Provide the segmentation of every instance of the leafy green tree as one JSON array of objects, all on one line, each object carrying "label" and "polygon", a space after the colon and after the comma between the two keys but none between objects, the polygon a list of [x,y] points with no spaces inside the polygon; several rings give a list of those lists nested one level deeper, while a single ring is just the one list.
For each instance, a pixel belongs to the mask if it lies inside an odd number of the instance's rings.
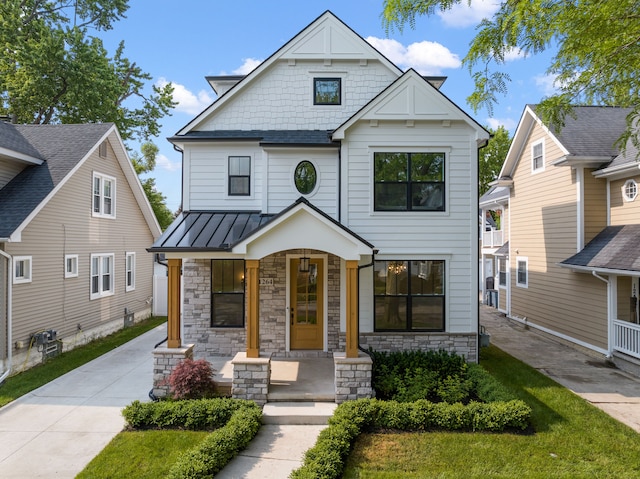
[{"label": "leafy green tree", "polygon": [[[153,85],[148,92],[144,86],[153,78],[124,55],[124,42],[120,44],[111,58],[96,33],[113,28],[113,24],[123,17],[128,7],[128,0],[0,0],[0,115],[9,117],[13,123],[35,124],[113,122],[117,127],[124,142],[141,141],[144,145],[160,133],[160,121],[175,105],[172,97],[173,89],[170,84],[160,87]],[[166,216],[164,197],[156,191],[154,179],[143,180],[144,188],[161,224]],[[153,169],[158,148],[143,147],[142,156],[146,161],[145,173]],[[141,155],[132,154],[134,165]]]},{"label": "leafy green tree", "polygon": [[[578,104],[614,105],[633,109],[628,118],[628,128],[619,141],[624,146],[629,138],[639,147],[640,141],[634,122],[640,115],[640,82],[637,75],[640,70],[640,12],[637,0],[529,0],[525,1],[502,1],[493,17],[480,22],[477,33],[463,62],[469,69],[475,82],[475,90],[467,99],[476,111],[482,107],[487,108],[490,114],[499,94],[505,94],[510,77],[499,68],[504,65],[507,54],[515,51],[525,55],[533,55],[548,50],[556,52],[546,72],[555,77],[558,93],[543,99],[537,109],[545,123],[563,127],[566,114],[571,114],[571,106]],[[401,28],[408,23],[414,29],[417,16],[432,15],[437,9],[448,10],[465,0],[385,0],[382,17],[387,29]]]},{"label": "leafy green tree", "polygon": [[479,155],[479,195],[484,194],[489,188],[489,183],[497,179],[509,149],[511,143],[511,139],[509,133],[504,126],[500,126],[495,130],[488,128],[489,132],[493,135],[489,141],[487,146],[481,149]]}]

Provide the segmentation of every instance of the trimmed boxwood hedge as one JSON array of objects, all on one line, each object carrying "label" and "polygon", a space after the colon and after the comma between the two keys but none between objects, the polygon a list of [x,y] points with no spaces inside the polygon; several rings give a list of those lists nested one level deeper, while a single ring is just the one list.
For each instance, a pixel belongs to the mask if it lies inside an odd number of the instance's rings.
[{"label": "trimmed boxwood hedge", "polygon": [[167,476],[172,479],[201,478],[209,478],[226,466],[230,460],[246,447],[257,433],[261,426],[262,413],[261,408],[251,401],[236,400],[225,398],[216,398],[180,401],[164,401],[149,403],[134,402],[123,409],[123,414],[129,426],[134,429],[153,429],[172,428],[196,430],[214,430],[199,445],[180,455]]},{"label": "trimmed boxwood hedge", "polygon": [[502,431],[506,429],[527,429],[532,409],[519,399],[505,402],[484,403],[470,402],[467,406],[460,403],[434,403],[424,400],[403,403],[373,399],[362,399],[343,403],[339,406],[329,420],[329,427],[321,432],[314,447],[306,452],[302,466],[289,476],[294,479],[331,479],[340,477],[352,445],[360,433],[378,429],[391,429],[409,431],[423,431],[436,429],[482,431]]}]

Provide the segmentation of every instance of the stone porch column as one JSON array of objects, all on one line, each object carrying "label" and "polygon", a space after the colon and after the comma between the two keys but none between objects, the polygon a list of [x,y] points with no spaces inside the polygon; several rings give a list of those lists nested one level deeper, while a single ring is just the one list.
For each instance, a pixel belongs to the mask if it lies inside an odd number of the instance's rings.
[{"label": "stone porch column", "polygon": [[245,277],[247,298],[247,320],[246,333],[247,341],[246,358],[260,358],[259,341],[259,270],[260,260],[245,260],[246,273]]},{"label": "stone porch column", "polygon": [[167,348],[181,348],[180,326],[181,320],[180,316],[181,306],[181,291],[180,284],[182,263],[182,259],[168,259],[168,316],[167,331],[168,335]]}]

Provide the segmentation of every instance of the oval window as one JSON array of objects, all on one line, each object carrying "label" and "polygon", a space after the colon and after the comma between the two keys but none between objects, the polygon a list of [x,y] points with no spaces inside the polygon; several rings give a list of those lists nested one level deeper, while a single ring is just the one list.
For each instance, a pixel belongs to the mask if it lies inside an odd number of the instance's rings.
[{"label": "oval window", "polygon": [[316,185],[317,179],[316,169],[312,163],[308,161],[302,161],[297,166],[295,170],[294,177],[295,186],[300,193],[305,195],[311,193],[314,189]]}]

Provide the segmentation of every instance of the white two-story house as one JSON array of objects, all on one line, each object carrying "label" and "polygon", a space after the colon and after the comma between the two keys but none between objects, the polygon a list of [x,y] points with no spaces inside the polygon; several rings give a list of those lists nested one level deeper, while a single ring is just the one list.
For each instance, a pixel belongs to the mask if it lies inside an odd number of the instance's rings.
[{"label": "white two-story house", "polygon": [[[439,90],[442,78],[425,78],[413,70],[403,72],[328,10],[245,77],[208,77],[219,98],[169,139],[183,154],[182,213],[149,250],[165,254],[169,265],[169,339],[157,357],[181,350],[199,357],[234,356],[234,368],[243,369],[243,362],[267,365],[271,357],[333,357],[345,369],[370,360],[363,350],[443,349],[465,355],[471,361],[478,360],[477,150],[486,144],[490,134]],[[337,401],[370,394],[370,388],[341,385],[336,372]],[[234,396],[264,401],[268,383],[259,393],[250,393],[234,372]],[[156,385],[168,373],[156,362]]]}]

